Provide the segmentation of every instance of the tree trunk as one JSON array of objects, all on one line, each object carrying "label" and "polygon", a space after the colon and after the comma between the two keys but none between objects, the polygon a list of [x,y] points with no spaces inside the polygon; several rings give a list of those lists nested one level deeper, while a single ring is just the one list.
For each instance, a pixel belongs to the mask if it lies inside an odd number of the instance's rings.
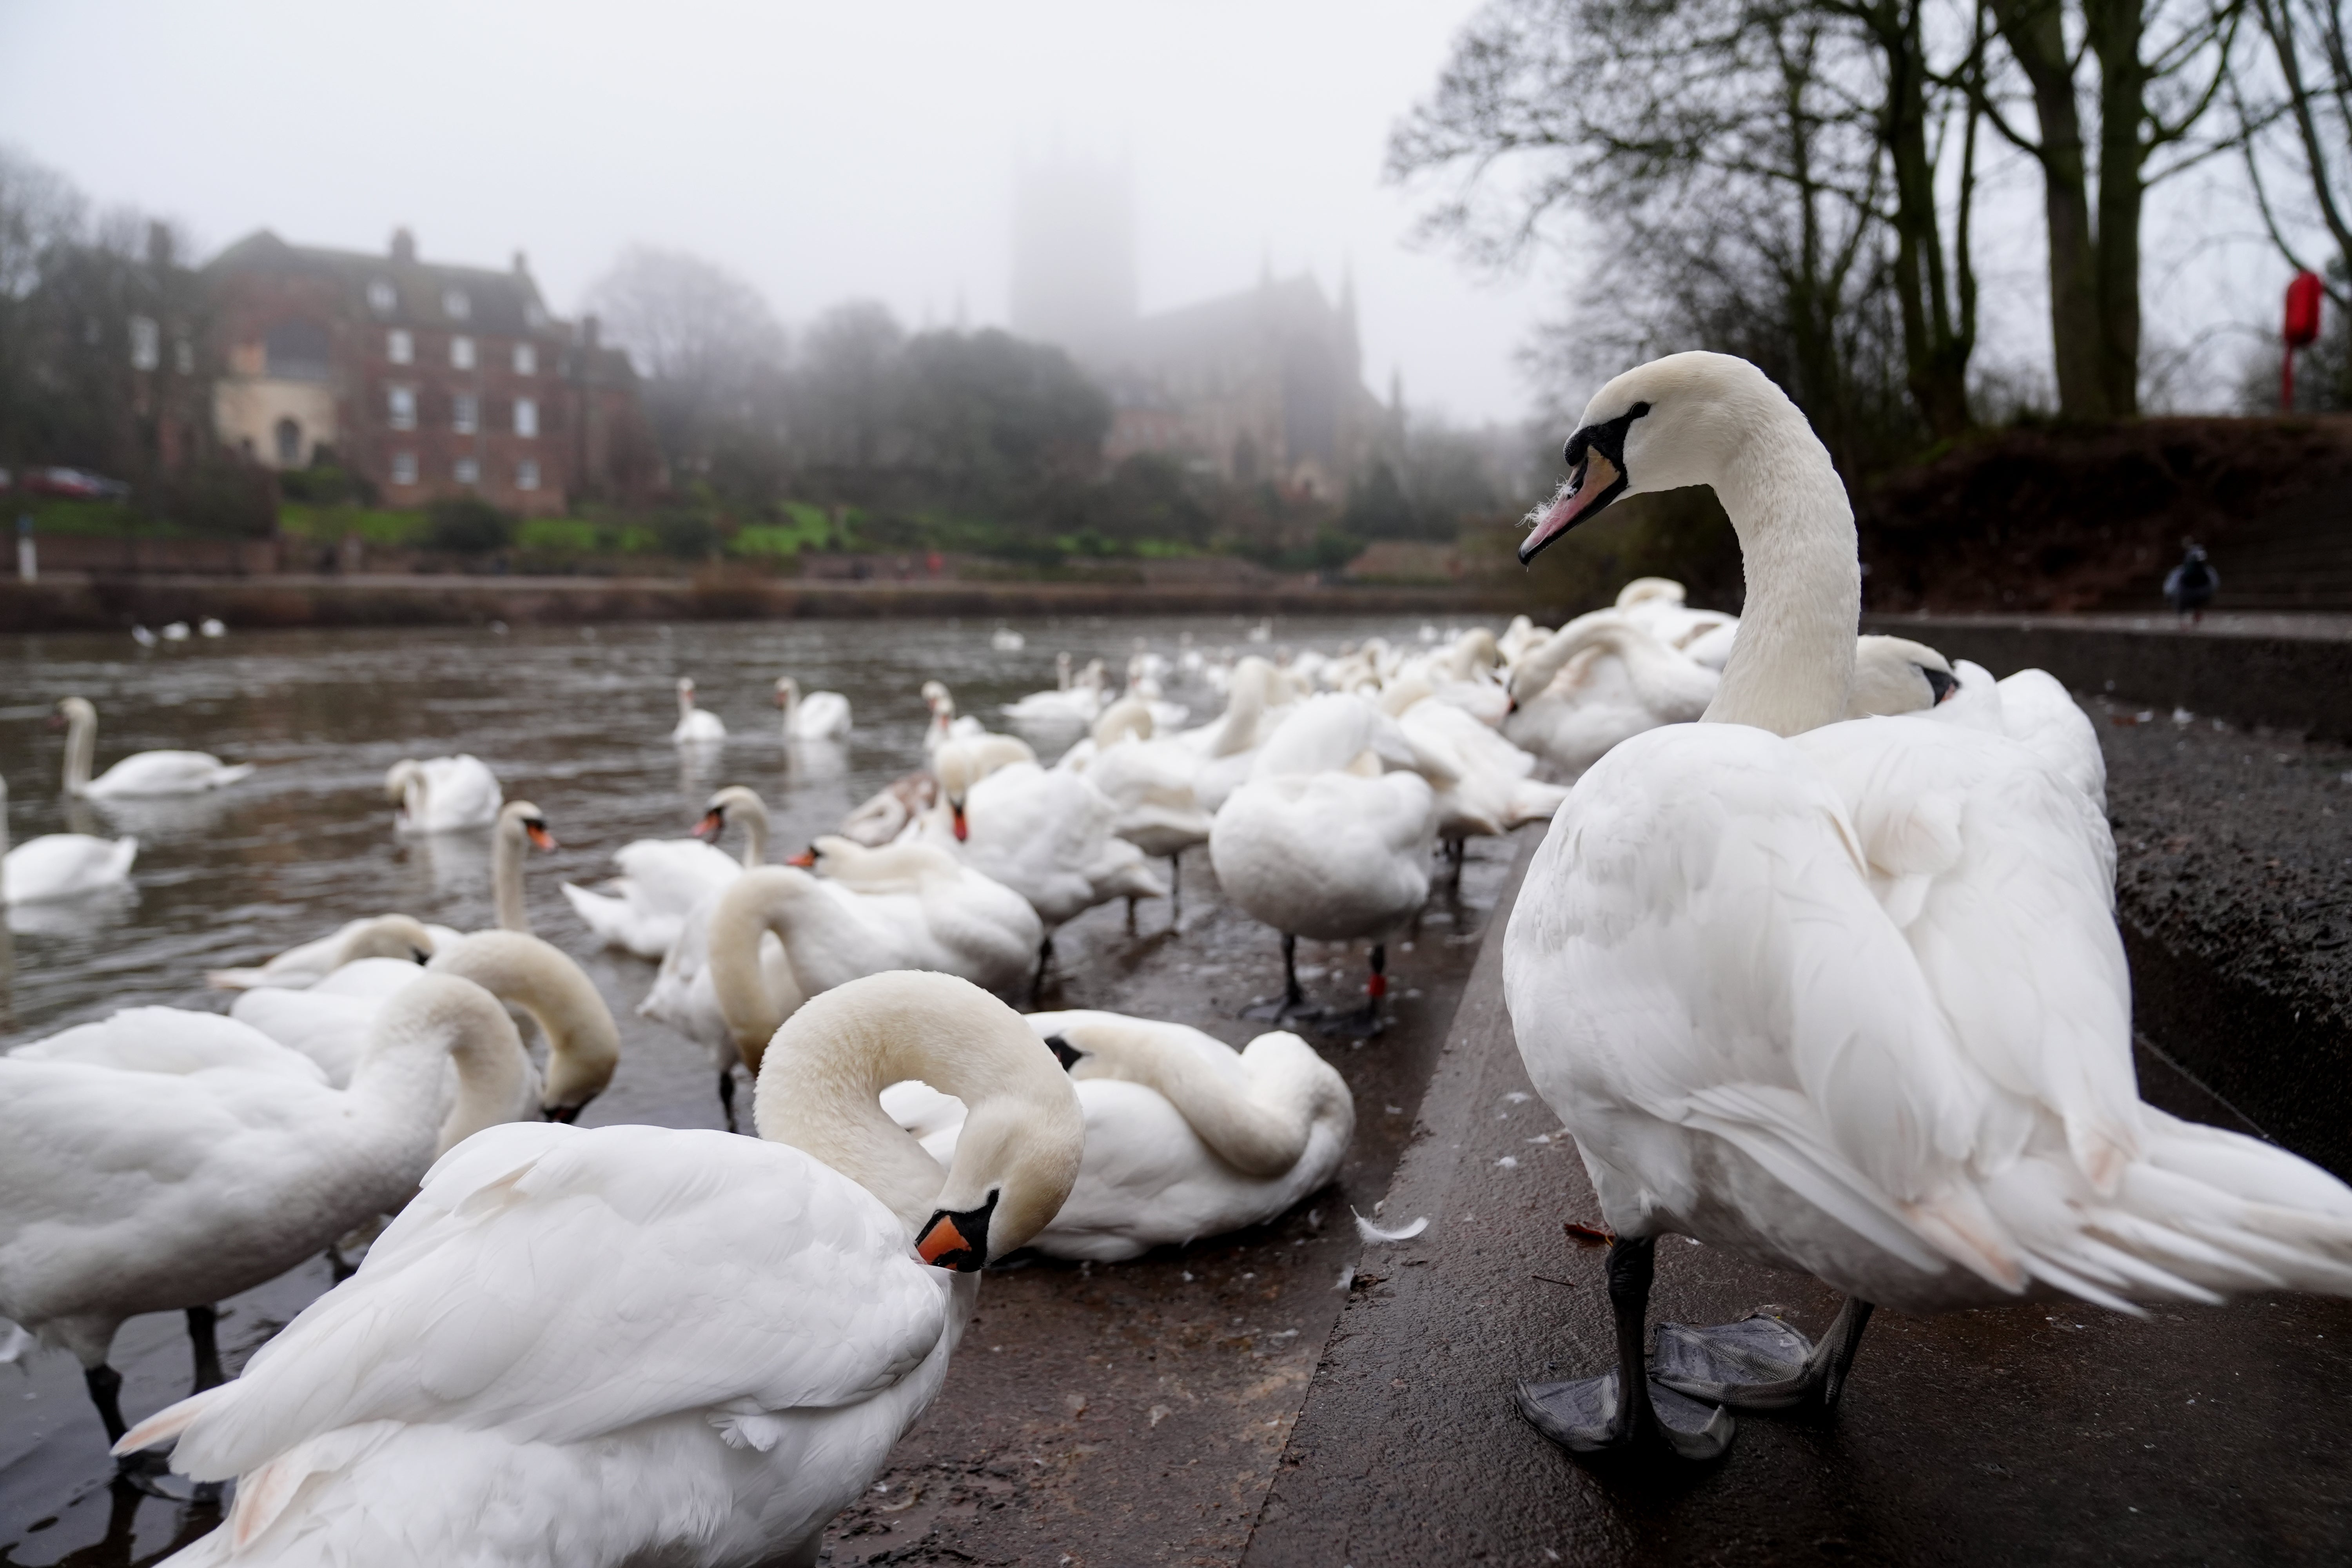
[{"label": "tree trunk", "polygon": [[[2100,296],[2101,271],[2091,216],[2084,143],[2063,29],[2061,0],[1994,0],[1994,13],[2001,36],[2031,84],[2040,128],[2040,157],[2044,181],[2053,345],[2062,416],[2088,420],[2107,420],[2118,412],[2109,397]],[[2137,344],[2137,278],[2133,281],[2134,348]],[[2132,135],[2137,134],[2138,114],[2131,115]],[[2127,184],[2137,185],[2137,158]]]},{"label": "tree trunk", "polygon": [[[1880,136],[1889,153],[1895,195],[1895,227],[1897,244],[1895,268],[1906,359],[1906,384],[1916,405],[1933,435],[1945,438],[1971,426],[1966,376],[1973,348],[1973,320],[1955,329],[1948,293],[1934,163],[1928,153],[1926,63],[1916,0],[1884,0],[1863,13],[1886,71],[1886,97],[1880,114]],[[1969,262],[1963,228],[1954,266],[1966,289]],[[1963,181],[1972,178],[1971,167],[1963,171]]]},{"label": "tree trunk", "polygon": [[2134,416],[2137,412],[2137,376],[2141,333],[2139,285],[2141,211],[2145,196],[2141,130],[2148,73],[2139,56],[2145,24],[2143,0],[2085,0],[2089,46],[2100,68],[2101,120],[2096,258],[2099,375],[2111,417]]}]

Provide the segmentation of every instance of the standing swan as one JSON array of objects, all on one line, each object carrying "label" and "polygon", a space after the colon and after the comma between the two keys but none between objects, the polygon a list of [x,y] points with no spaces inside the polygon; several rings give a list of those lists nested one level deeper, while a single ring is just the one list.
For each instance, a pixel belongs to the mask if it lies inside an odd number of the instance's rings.
[{"label": "standing swan", "polygon": [[77,695],[61,699],[58,706],[68,728],[62,787],[68,795],[100,800],[183,795],[205,792],[239,781],[255,771],[254,764],[226,765],[210,753],[184,751],[149,751],[124,757],[94,781],[89,775],[94,757],[97,715],[93,705]]},{"label": "standing swan", "polygon": [[[1765,1409],[1840,1394],[1874,1303],[1919,1314],[2061,1294],[2127,1311],[2141,1299],[2211,1302],[2231,1292],[2297,1288],[2352,1295],[2352,1188],[2275,1146],[2165,1115],[2138,1100],[2131,1058],[2129,979],[2111,904],[2112,843],[2078,781],[2000,731],[1911,716],[1839,722],[1852,699],[1859,590],[1855,531],[1842,482],[1802,415],[1758,369],[1729,356],[1688,353],[1638,367],[1601,390],[1566,447],[1572,477],[1520,547],[1522,561],[1622,494],[1711,484],[1741,540],[1748,595],[1737,640],[1704,721],[1632,737],[1594,765],[1564,803],[1531,866],[1505,936],[1505,995],[1530,1078],[1572,1133],[1614,1237],[1607,1273],[1619,1343],[1616,1369],[1598,1378],[1521,1385],[1520,1410],[1549,1437],[1575,1451],[1661,1443],[1687,1458],[1718,1454],[1732,1435],[1722,1404]],[[1716,1328],[1664,1327],[1645,1372],[1643,1350],[1655,1237],[1675,1232],[1824,1280],[1849,1298],[1818,1345],[1771,1316]]]},{"label": "standing swan", "polygon": [[139,847],[136,838],[128,836],[111,840],[82,834],[46,834],[11,848],[6,819],[7,793],[4,780],[0,780],[0,905],[34,903],[72,899],[130,885],[129,872]]},{"label": "standing swan", "polygon": [[[511,1021],[487,991],[456,977],[420,973],[385,1010],[347,1089],[330,1089],[314,1065],[230,1020],[164,1008],[136,1008],[0,1057],[0,1314],[78,1355],[110,1440],[122,1436],[119,1375],[106,1362],[118,1325],[140,1312],[186,1310],[197,1347],[199,1384],[218,1381],[210,1303],[257,1286],[315,1255],[353,1226],[404,1202],[433,1160],[443,1133],[443,1063],[455,1058],[459,1080],[457,1138],[503,1119],[529,1067]],[[113,1066],[78,1057],[85,1038],[123,1034]]]},{"label": "standing swan", "polygon": [[679,718],[670,735],[673,743],[693,746],[714,745],[723,742],[727,732],[724,724],[715,714],[696,706],[696,686],[691,677],[680,677],[676,684]]},{"label": "standing swan", "polygon": [[795,679],[786,674],[776,680],[776,703],[783,710],[782,729],[784,739],[789,742],[836,740],[850,733],[852,726],[852,710],[848,700],[839,692],[822,690],[802,695]]},{"label": "standing swan", "polygon": [[[177,1438],[174,1467],[195,1478],[241,1478],[229,1518],[176,1563],[466,1563],[479,1568],[604,1568],[633,1563],[814,1564],[827,1520],[872,1484],[893,1447],[936,1395],[977,1298],[978,1270],[1044,1228],[1072,1188],[1084,1136],[1075,1095],[1053,1056],[1007,1006],[944,974],[877,974],[814,1001],[777,1034],[758,1086],[759,1140],[654,1127],[514,1127],[478,1138],[443,1160],[353,1278],[310,1307],[228,1384],[169,1408],[123,1438],[125,1451]],[[971,1107],[953,1163],[945,1171],[877,1105],[884,1087],[914,1077],[934,1083]]]}]

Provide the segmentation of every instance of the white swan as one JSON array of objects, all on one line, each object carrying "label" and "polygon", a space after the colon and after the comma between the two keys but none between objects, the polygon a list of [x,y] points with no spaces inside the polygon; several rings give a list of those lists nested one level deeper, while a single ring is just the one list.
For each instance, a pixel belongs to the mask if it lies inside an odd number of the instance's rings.
[{"label": "white swan", "polygon": [[[819,876],[795,867],[769,867],[747,873],[721,895],[707,926],[708,959],[702,984],[731,1048],[756,1079],[769,1037],[807,1001],[866,975],[902,968],[953,974],[994,991],[1008,988],[1025,974],[1045,933],[1024,899],[934,847],[906,843],[874,850],[827,837],[809,855]],[[763,937],[772,935],[781,942],[782,967],[763,962]]]},{"label": "white swan", "polygon": [[835,740],[848,734],[852,728],[852,709],[847,698],[836,691],[822,690],[802,696],[796,680],[789,675],[779,677],[776,682],[776,702],[783,710],[782,731],[786,742]]},{"label": "white swan", "polygon": [[138,849],[137,838],[127,836],[112,840],[82,834],[44,834],[11,848],[6,819],[7,794],[5,780],[0,780],[0,906],[69,900],[129,885],[129,873]]},{"label": "white swan", "polygon": [[397,807],[395,830],[404,833],[432,833],[467,830],[492,826],[504,801],[499,783],[488,766],[468,753],[424,760],[404,759],[394,764],[385,776],[385,795]]},{"label": "white swan", "polygon": [[120,760],[102,775],[91,779],[97,723],[96,710],[87,700],[70,695],[57,704],[68,726],[62,785],[67,795],[100,800],[171,796],[202,793],[235,783],[255,772],[255,764],[226,765],[209,753],[184,751],[152,751],[135,753]]},{"label": "white swan", "polygon": [[497,929],[529,933],[531,930],[524,891],[523,864],[530,847],[546,854],[560,847],[538,806],[527,801],[509,801],[499,810],[492,835],[492,886]]},{"label": "white swan", "polygon": [[243,990],[259,987],[308,988],[346,965],[366,959],[395,959],[424,964],[440,945],[457,940],[459,934],[449,928],[426,925],[404,915],[388,915],[351,921],[331,934],[285,951],[258,966],[207,971],[206,983],[215,989]]},{"label": "white swan", "polygon": [[1192,748],[1177,740],[1156,738],[1151,710],[1141,701],[1123,700],[1107,709],[1089,737],[1093,748],[1082,769],[1088,783],[1112,803],[1116,813],[1110,830],[1149,857],[1169,860],[1171,897],[1176,896],[1182,850],[1206,842],[1213,819],[1200,803],[1195,785],[1205,759]]},{"label": "white swan", "polygon": [[[1179,1246],[1267,1222],[1328,1184],[1339,1170],[1353,1131],[1354,1102],[1344,1078],[1295,1033],[1262,1034],[1240,1052],[1194,1027],[1107,1012],[1084,1010],[1031,1014],[1025,1021],[1064,1060],[1075,1082],[1086,1125],[1086,1153],[1069,1199],[1031,1245],[1049,1256],[1104,1262],[1129,1259],[1160,1245]],[[882,1104],[942,1162],[951,1158],[961,1128],[962,1107],[919,1083],[886,1090]]]},{"label": "white swan", "polygon": [[[443,944],[426,968],[468,980],[530,1016],[550,1046],[545,1073],[533,1069],[506,1120],[539,1116],[571,1122],[608,1086],[619,1060],[619,1034],[610,1013],[590,979],[575,962],[537,936],[491,930]],[[416,973],[412,966],[373,958],[340,970],[309,989],[262,988],[247,991],[232,1006],[230,1016],[318,1063],[331,1086],[346,1087],[364,1055],[380,1016]]]},{"label": "white swan", "polygon": [[[639,839],[624,846],[613,858],[621,873],[597,892],[566,882],[562,890],[580,919],[603,943],[657,962],[668,955],[695,908],[718,893],[746,868],[766,862],[771,822],[762,798],[746,786],[730,786],[713,795],[692,837],[682,839]],[[747,838],[740,862],[715,847],[731,821],[742,823]]]},{"label": "white swan", "polygon": [[1003,716],[1019,723],[1051,725],[1073,725],[1091,722],[1106,703],[1106,672],[1103,661],[1096,658],[1087,664],[1081,675],[1057,689],[1031,693],[1000,708]]},{"label": "white swan", "polygon": [[1297,697],[1286,678],[1267,659],[1249,655],[1234,664],[1227,684],[1227,707],[1217,720],[1169,738],[1195,751],[1203,759],[1192,780],[1197,803],[1213,816],[1248,776],[1258,749],[1297,707]]},{"label": "white swan", "polygon": [[[445,1159],[353,1278],[315,1303],[253,1359],[241,1378],[142,1422],[122,1447],[179,1439],[173,1465],[195,1478],[239,1477],[236,1502],[222,1528],[172,1560],[175,1563],[466,1563],[479,1568],[609,1568],[659,1562],[718,1568],[815,1562],[825,1521],[873,1483],[895,1445],[937,1394],[976,1299],[980,1267],[1030,1239],[1056,1213],[1077,1171],[1083,1131],[1074,1094],[1051,1055],[1001,1002],[945,975],[886,974],[819,999],[779,1033],[759,1088],[760,1140],[653,1127],[499,1129]],[[955,1163],[945,1172],[877,1108],[884,1085],[917,1075],[952,1089],[973,1108]]]},{"label": "white swan", "polygon": [[1633,734],[1698,718],[1716,695],[1719,676],[1665,645],[1618,611],[1604,609],[1574,619],[1514,666],[1508,686],[1513,709],[1502,731],[1514,743],[1543,757],[1571,776],[1580,773],[1612,747]]},{"label": "white swan", "polygon": [[876,847],[895,841],[937,798],[937,781],[927,770],[916,770],[893,781],[846,816],[837,829],[839,835],[863,846]]},{"label": "white swan", "polygon": [[1499,836],[1527,823],[1548,820],[1567,795],[1566,787],[1535,780],[1537,759],[1481,721],[1462,705],[1436,695],[1424,679],[1407,677],[1382,693],[1381,707],[1395,717],[1417,753],[1438,760],[1441,778],[1451,774],[1451,782],[1439,784],[1435,805],[1437,835],[1458,869],[1465,838]]},{"label": "white swan", "polygon": [[[1377,1028],[1385,985],[1385,937],[1420,909],[1429,892],[1428,863],[1434,838],[1434,796],[1430,782],[1414,769],[1424,762],[1394,721],[1359,696],[1330,694],[1310,700],[1259,752],[1250,781],[1235,791],[1216,814],[1209,844],[1212,862],[1225,895],[1245,912],[1281,932],[1286,988],[1278,1005],[1251,1014],[1279,1018],[1308,1015],[1295,969],[1297,936],[1329,942],[1375,938],[1362,1028]],[[1366,752],[1373,753],[1369,773],[1353,772]]]},{"label": "white swan", "polygon": [[455,1058],[460,1081],[458,1136],[495,1123],[511,1105],[528,1066],[511,1021],[486,991],[452,976],[418,974],[386,1010],[348,1089],[330,1089],[316,1066],[232,1020],[166,1008],[133,1008],[0,1057],[0,1314],[78,1356],[110,1441],[122,1436],[118,1375],[106,1362],[118,1325],[140,1312],[186,1310],[197,1346],[200,1385],[220,1375],[211,1351],[212,1302],[258,1286],[316,1254],[353,1226],[404,1202],[433,1160],[442,1131],[442,1064]]},{"label": "white swan", "polygon": [[[1613,1374],[1521,1387],[1521,1411],[1572,1450],[1664,1438],[1686,1456],[1718,1452],[1731,1432],[1715,1400],[1765,1408],[1840,1392],[1873,1303],[1918,1314],[2059,1294],[2114,1307],[2292,1287],[2352,1294],[2352,1188],[2273,1145],[2166,1116],[2137,1100],[2132,1066],[2129,983],[2101,852],[2107,830],[2073,782],[2025,747],[1963,724],[1902,716],[1838,723],[1851,697],[1859,584],[1853,519],[1839,477],[1801,412],[1754,367],[1727,356],[1685,353],[1627,372],[1596,395],[1567,449],[1573,476],[1521,546],[1523,560],[1621,494],[1711,483],[1739,535],[1748,579],[1745,619],[1707,721],[1632,738],[1591,768],[1559,812],[1530,869],[1506,933],[1505,994],[1529,1076],[1574,1135],[1614,1239],[1609,1273],[1620,1353]],[[1647,1374],[1641,1352],[1654,1239],[1676,1232],[1824,1279],[1849,1299],[1818,1346],[1769,1316],[1717,1329],[1663,1329]]]},{"label": "white swan", "polygon": [[717,715],[696,706],[696,686],[691,677],[680,677],[676,684],[679,718],[669,737],[674,743],[691,746],[714,745],[724,742],[727,733],[726,727]]},{"label": "white swan", "polygon": [[1141,849],[1113,834],[1118,808],[1082,774],[1042,768],[1029,760],[982,772],[980,748],[970,742],[943,747],[933,761],[940,785],[940,802],[919,823],[919,840],[950,850],[982,874],[1013,889],[1030,903],[1044,927],[1034,993],[1051,965],[1053,930],[1091,907],[1118,899],[1162,898],[1170,891],[1147,867]]}]

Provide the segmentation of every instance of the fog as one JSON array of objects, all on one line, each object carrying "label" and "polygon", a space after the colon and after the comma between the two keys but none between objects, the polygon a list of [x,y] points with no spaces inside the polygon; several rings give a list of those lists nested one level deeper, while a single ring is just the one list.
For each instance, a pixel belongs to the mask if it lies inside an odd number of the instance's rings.
[{"label": "fog", "polygon": [[792,323],[846,297],[879,298],[912,325],[1005,321],[1013,184],[1024,161],[1066,156],[1126,164],[1132,176],[1141,306],[1156,310],[1307,269],[1333,292],[1351,272],[1360,301],[1366,382],[1385,395],[1393,370],[1412,404],[1468,421],[1517,416],[1531,395],[1513,352],[1560,293],[1542,276],[1488,279],[1410,236],[1422,199],[1381,180],[1388,128],[1431,84],[1473,0],[1425,3],[898,5],[887,7],[687,3],[656,8],[598,3],[341,6],[277,1],[178,5],[0,1],[0,141],[68,174],[101,203],[126,202],[184,222],[209,250],[264,226],[293,242],[373,250],[407,224],[428,258],[501,266],[520,248],[555,306],[570,310],[625,246],[644,242],[703,254],[754,282]]}]

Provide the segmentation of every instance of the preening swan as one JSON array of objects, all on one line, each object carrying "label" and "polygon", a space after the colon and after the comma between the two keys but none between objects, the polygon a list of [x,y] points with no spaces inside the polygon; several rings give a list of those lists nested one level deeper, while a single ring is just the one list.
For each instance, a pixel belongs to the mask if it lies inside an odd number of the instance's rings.
[{"label": "preening swan", "polygon": [[[507,1119],[544,1118],[572,1122],[609,1083],[618,1061],[619,1030],[593,983],[573,960],[535,936],[501,931],[476,932],[444,944],[432,956],[427,969],[468,980],[529,1014],[550,1046],[547,1069],[530,1073]],[[259,988],[245,993],[232,1007],[231,1016],[317,1062],[333,1087],[345,1087],[362,1058],[378,1018],[415,973],[378,959],[331,975],[310,989]]]},{"label": "preening swan", "polygon": [[786,742],[834,740],[848,734],[852,727],[852,710],[848,700],[839,692],[822,690],[802,695],[795,679],[786,674],[776,680],[776,702],[783,710],[782,731]]},{"label": "preening swan", "polygon": [[11,848],[6,820],[7,793],[4,780],[0,780],[0,904],[26,904],[68,900],[128,885],[130,869],[138,851],[137,838],[127,836],[112,840],[82,834],[44,834]]},{"label": "preening swan", "polygon": [[[122,1448],[177,1440],[173,1467],[197,1479],[239,1477],[236,1503],[223,1527],[172,1561],[268,1564],[466,1563],[480,1568],[597,1568],[642,1563],[813,1563],[829,1518],[874,1482],[893,1447],[936,1394],[975,1300],[981,1265],[1024,1244],[1053,1218],[1076,1176],[1084,1131],[1074,1092],[1052,1055],[1010,1009],[968,984],[937,973],[877,974],[814,1000],[776,1035],[759,1083],[759,1140],[651,1127],[512,1127],[478,1137],[443,1160],[353,1278],[313,1304],[254,1358],[241,1377],[142,1423]],[[953,1163],[945,1172],[878,1108],[885,1086],[918,1077],[972,1108]]]},{"label": "preening swan", "polygon": [[724,742],[727,732],[724,724],[716,715],[696,706],[696,686],[691,677],[680,677],[676,684],[679,718],[670,735],[671,742],[683,745],[714,745]]},{"label": "preening swan", "polygon": [[118,762],[103,774],[92,780],[97,716],[93,705],[79,696],[68,696],[57,704],[68,728],[62,786],[68,795],[100,800],[170,796],[202,793],[237,782],[255,771],[255,764],[226,765],[209,753],[184,751],[152,751],[135,753]]},{"label": "preening swan", "polygon": [[[712,898],[746,868],[766,862],[771,822],[762,798],[745,786],[730,786],[713,795],[692,838],[634,840],[614,853],[614,859],[621,874],[595,892],[566,882],[562,889],[578,917],[605,944],[658,962],[670,952],[697,906]],[[740,823],[745,829],[745,849],[740,863],[716,847],[730,822]]]},{"label": "preening swan", "polygon": [[[1903,716],[1840,722],[1853,696],[1859,585],[1853,518],[1839,478],[1801,412],[1754,366],[1719,354],[1683,353],[1627,372],[1596,395],[1566,451],[1572,476],[1520,548],[1523,560],[1622,494],[1711,483],[1740,538],[1747,574],[1746,614],[1706,721],[1633,737],[1594,765],[1565,802],[1530,868],[1506,934],[1506,997],[1530,1078],[1574,1136],[1615,1238],[1608,1271],[1620,1352],[1612,1373],[1520,1388],[1521,1411],[1552,1439],[1579,1451],[1661,1439],[1686,1457],[1720,1452],[1731,1425],[1716,1403],[1767,1408],[1840,1393],[1874,1303],[1922,1313],[2060,1294],[2130,1311],[2134,1300],[2214,1301],[2231,1292],[2288,1288],[2352,1294],[2352,1188],[2271,1144],[2170,1118],[2138,1100],[2132,1069],[2129,981],[2113,912],[2107,827],[2076,783],[2029,747],[1967,723]],[[1710,1329],[1664,1328],[1645,1373],[1643,1349],[1655,1237],[1676,1232],[1825,1280],[1849,1300],[1818,1345],[1773,1317]]]},{"label": "preening swan", "polygon": [[919,770],[900,776],[851,812],[838,828],[840,836],[868,847],[877,847],[897,839],[920,815],[936,804],[938,781],[926,770]]},{"label": "preening swan", "polygon": [[1574,619],[1514,667],[1508,686],[1511,710],[1503,731],[1516,744],[1544,757],[1569,775],[1577,775],[1622,740],[1664,724],[1690,721],[1700,716],[1716,695],[1719,676],[1666,645],[1619,611],[1603,609]]},{"label": "preening swan", "polygon": [[353,1226],[404,1202],[433,1160],[443,1130],[442,1072],[454,1058],[459,1079],[458,1137],[495,1123],[511,1108],[528,1065],[511,1021],[482,988],[448,975],[418,974],[385,1010],[347,1089],[330,1089],[315,1065],[230,1019],[166,1008],[133,1008],[0,1057],[0,1314],[78,1356],[110,1440],[124,1431],[108,1352],[120,1323],[139,1312],[187,1310],[198,1350],[200,1385],[220,1376],[211,1348],[211,1302],[260,1285],[320,1251]]},{"label": "preening swan", "polygon": [[468,753],[425,760],[403,759],[386,772],[386,796],[398,807],[394,828],[401,833],[432,833],[467,830],[493,825],[504,801],[499,783],[488,766]]},{"label": "preening swan", "polygon": [[[1110,1262],[1131,1258],[1160,1245],[1181,1245],[1269,1221],[1332,1180],[1354,1129],[1353,1098],[1339,1073],[1294,1033],[1262,1034],[1241,1051],[1187,1026],[1096,1010],[1029,1014],[1026,1022],[1064,1060],[1075,1082],[1086,1125],[1086,1152],[1076,1184],[1059,1215],[1031,1244],[1048,1256]],[[918,1085],[901,1085],[882,1100],[942,1161],[951,1156],[961,1125],[961,1108]]]}]

